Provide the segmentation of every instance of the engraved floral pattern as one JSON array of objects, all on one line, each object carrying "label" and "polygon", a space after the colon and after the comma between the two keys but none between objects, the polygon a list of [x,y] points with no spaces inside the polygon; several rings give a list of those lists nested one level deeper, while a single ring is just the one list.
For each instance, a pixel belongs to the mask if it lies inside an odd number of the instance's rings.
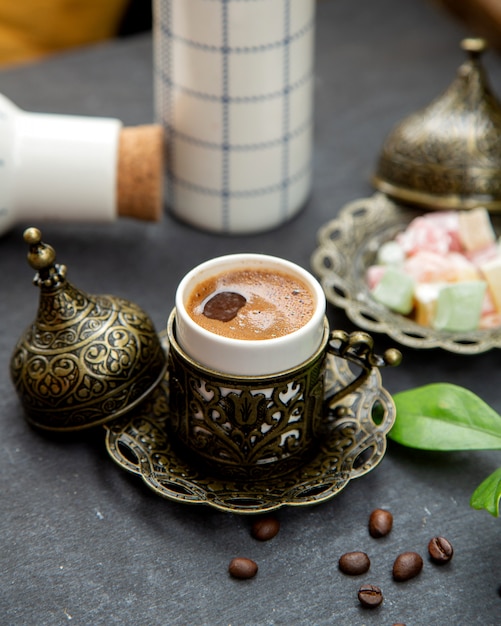
[{"label": "engraved floral pattern", "polygon": [[42,428],[58,430],[73,430],[101,423],[119,415],[133,406],[158,382],[165,370],[165,354],[149,318],[138,306],[125,300],[108,296],[89,296],[65,281],[55,288],[42,289],[37,318],[16,345],[11,361],[11,373],[29,420]]},{"label": "engraved floral pattern", "polygon": [[[168,376],[146,401],[128,415],[106,424],[106,444],[109,455],[123,469],[137,475],[159,496],[178,502],[204,504],[220,510],[236,513],[254,513],[274,510],[284,506],[308,506],[327,501],[346,487],[351,480],[361,477],[376,467],[385,455],[386,437],[395,419],[395,408],[390,395],[382,386],[380,373],[375,367],[364,383],[334,406],[331,417],[323,416],[326,428],[319,447],[312,458],[292,467],[288,473],[268,476],[265,480],[253,479],[247,475],[245,479],[212,474],[176,447],[170,434],[169,394],[171,386]],[[353,374],[346,359],[330,356],[328,360],[325,384],[325,394],[337,393],[350,384]]]},{"label": "engraved floral pattern", "polygon": [[498,173],[501,166],[501,106],[490,87],[484,70],[475,52],[459,69],[456,78],[447,90],[427,107],[410,115],[395,126],[386,139],[379,159],[375,181],[377,188],[402,201],[437,208],[470,208],[482,204],[497,211],[501,206],[501,178]]}]

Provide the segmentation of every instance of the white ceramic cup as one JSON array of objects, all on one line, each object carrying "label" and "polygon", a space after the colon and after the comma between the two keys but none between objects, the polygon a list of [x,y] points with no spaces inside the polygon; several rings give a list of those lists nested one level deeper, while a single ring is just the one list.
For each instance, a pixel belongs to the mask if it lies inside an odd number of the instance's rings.
[{"label": "white ceramic cup", "polygon": [[[325,296],[320,284],[308,271],[289,261],[277,257],[261,254],[243,253],[218,257],[205,262],[191,270],[181,281],[176,292],[176,338],[180,346],[191,358],[207,368],[223,373],[239,376],[263,376],[285,371],[296,367],[311,357],[318,350],[324,335],[324,322],[326,305]],[[256,340],[238,339],[230,338],[216,334],[198,325],[190,316],[186,308],[188,300],[196,286],[205,280],[230,270],[239,270],[247,268],[281,272],[297,277],[308,286],[314,300],[314,311],[312,316],[302,327],[288,334],[276,338]]]},{"label": "white ceramic cup", "polygon": [[205,230],[235,234],[264,231],[286,222],[303,207],[310,193],[312,172],[315,0],[154,0],[154,79],[156,120],[164,126],[166,143],[166,201],[173,213],[182,220]]}]

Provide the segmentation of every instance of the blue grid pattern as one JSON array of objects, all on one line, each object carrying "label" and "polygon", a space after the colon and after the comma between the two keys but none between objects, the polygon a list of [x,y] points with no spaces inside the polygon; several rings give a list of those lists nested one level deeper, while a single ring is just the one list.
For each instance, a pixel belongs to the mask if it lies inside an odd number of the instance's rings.
[{"label": "blue grid pattern", "polygon": [[167,202],[173,211],[187,221],[207,229],[226,232],[246,232],[263,230],[283,222],[300,209],[309,194],[311,183],[314,0],[155,0],[155,104],[157,117],[166,129],[167,165]]}]

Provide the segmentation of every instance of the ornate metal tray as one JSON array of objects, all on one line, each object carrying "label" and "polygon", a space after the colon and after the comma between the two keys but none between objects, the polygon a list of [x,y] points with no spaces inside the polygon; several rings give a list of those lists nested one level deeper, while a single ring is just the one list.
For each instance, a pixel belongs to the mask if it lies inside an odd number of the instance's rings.
[{"label": "ornate metal tray", "polygon": [[[353,479],[361,477],[376,467],[383,458],[386,448],[386,435],[395,421],[395,408],[391,395],[382,387],[380,371],[375,367],[369,378],[353,393],[344,397],[334,409],[332,418],[328,418],[328,433],[313,459],[295,470],[276,478],[249,482],[224,479],[208,475],[205,471],[191,465],[175,451],[166,433],[165,425],[168,418],[169,381],[167,377],[145,402],[130,414],[105,425],[107,450],[113,460],[125,470],[137,475],[157,494],[165,498],[182,503],[205,504],[220,510],[235,513],[256,513],[274,510],[284,506],[303,506],[321,503],[335,496]],[[337,357],[329,357],[326,394],[346,385],[354,376],[347,361]],[[167,350],[166,338],[162,335],[162,340]]]},{"label": "ornate metal tray", "polygon": [[[474,331],[466,333],[440,331],[419,325],[412,320],[391,311],[371,297],[365,278],[366,269],[374,261],[378,249],[383,242],[393,239],[398,232],[404,230],[411,220],[424,212],[395,202],[382,193],[376,193],[371,197],[356,200],[344,206],[337,217],[323,226],[318,235],[319,246],[312,255],[312,268],[319,277],[329,302],[345,310],[349,319],[362,329],[386,334],[403,345],[418,348],[441,348],[451,352],[463,354],[477,354],[501,346],[501,328]],[[501,215],[491,214],[492,223],[497,233],[501,233]]]}]

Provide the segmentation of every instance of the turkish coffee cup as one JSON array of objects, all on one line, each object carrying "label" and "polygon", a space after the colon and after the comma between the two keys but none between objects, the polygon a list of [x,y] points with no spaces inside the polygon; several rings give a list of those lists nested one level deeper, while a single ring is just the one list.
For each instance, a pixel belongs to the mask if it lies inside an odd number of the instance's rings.
[{"label": "turkish coffee cup", "polygon": [[[168,426],[173,442],[196,463],[219,475],[237,479],[262,478],[283,474],[296,468],[312,456],[326,429],[331,407],[365,381],[375,367],[397,364],[401,355],[395,350],[388,350],[382,358],[373,354],[373,339],[365,332],[331,331],[325,314],[326,302],[322,287],[310,273],[290,261],[269,255],[243,253],[214,258],[194,268],[181,280],[176,293],[175,307],[168,320],[169,421]],[[333,394],[326,396],[325,383],[327,361],[332,355],[346,359],[358,366],[352,381]]]}]

